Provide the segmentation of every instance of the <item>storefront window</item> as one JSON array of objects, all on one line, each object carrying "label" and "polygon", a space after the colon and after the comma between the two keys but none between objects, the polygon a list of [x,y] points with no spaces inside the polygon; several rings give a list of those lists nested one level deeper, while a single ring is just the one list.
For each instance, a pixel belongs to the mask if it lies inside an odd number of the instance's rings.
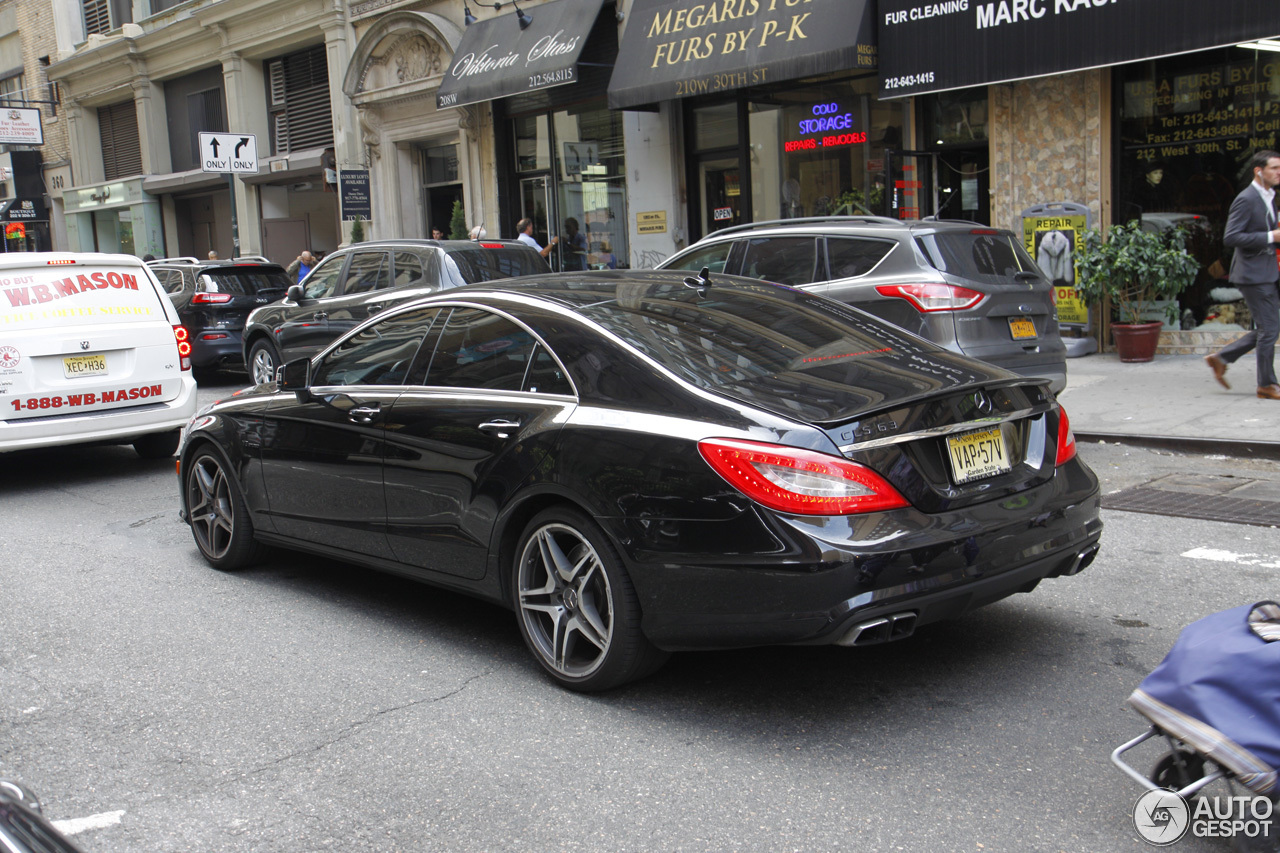
[{"label": "storefront window", "polygon": [[1252,179],[1247,164],[1254,151],[1277,148],[1280,135],[1280,54],[1237,47],[1121,66],[1115,70],[1120,148],[1115,190],[1117,221],[1140,220],[1146,230],[1161,231],[1180,226],[1188,233],[1187,245],[1202,266],[1195,285],[1180,297],[1181,308],[1192,312],[1191,320],[1201,324],[1220,300],[1211,293],[1215,288],[1225,286],[1231,257],[1221,240],[1229,207],[1236,194]]},{"label": "storefront window", "polygon": [[750,149],[753,220],[846,214],[885,213],[885,152],[901,149],[904,104],[875,100],[876,78],[872,76],[828,84],[784,89],[749,102]]},{"label": "storefront window", "polygon": [[549,259],[554,269],[565,271],[629,267],[629,250],[625,181],[625,164],[621,112],[601,108],[523,117],[513,120],[522,217],[534,220],[536,240],[543,244],[556,240]]}]

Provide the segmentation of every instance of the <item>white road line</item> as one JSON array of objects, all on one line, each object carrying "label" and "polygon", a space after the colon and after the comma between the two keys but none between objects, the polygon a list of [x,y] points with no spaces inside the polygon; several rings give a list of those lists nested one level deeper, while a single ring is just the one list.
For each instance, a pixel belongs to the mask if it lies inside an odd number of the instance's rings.
[{"label": "white road line", "polygon": [[86,817],[66,820],[52,821],[53,826],[64,835],[74,835],[89,830],[105,828],[119,823],[126,810],[119,810],[92,815]]},{"label": "white road line", "polygon": [[1219,549],[1200,547],[1185,552],[1181,556],[1189,558],[1231,563],[1242,565],[1257,566],[1272,568],[1280,568],[1280,558],[1264,555],[1244,553],[1236,553]]}]

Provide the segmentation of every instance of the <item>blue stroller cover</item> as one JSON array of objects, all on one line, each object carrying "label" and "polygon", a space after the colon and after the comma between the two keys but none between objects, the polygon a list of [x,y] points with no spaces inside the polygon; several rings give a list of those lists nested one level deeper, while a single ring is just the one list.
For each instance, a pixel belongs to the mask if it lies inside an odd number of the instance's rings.
[{"label": "blue stroller cover", "polygon": [[1241,783],[1258,794],[1271,795],[1276,791],[1280,752],[1280,641],[1280,604],[1270,601],[1228,609],[1187,625],[1164,660],[1147,676],[1128,700],[1132,707],[1166,733],[1184,742],[1204,757],[1233,773]]}]

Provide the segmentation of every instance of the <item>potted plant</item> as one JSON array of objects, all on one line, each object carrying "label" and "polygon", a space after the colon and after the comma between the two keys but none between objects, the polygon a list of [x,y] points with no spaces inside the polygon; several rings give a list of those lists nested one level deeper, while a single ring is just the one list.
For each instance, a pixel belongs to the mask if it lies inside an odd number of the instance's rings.
[{"label": "potted plant", "polygon": [[1181,228],[1144,232],[1140,221],[1112,225],[1105,238],[1098,228],[1088,229],[1076,251],[1077,289],[1085,303],[1101,305],[1108,299],[1115,315],[1111,326],[1121,361],[1140,362],[1153,360],[1163,323],[1144,321],[1142,315],[1159,300],[1173,299],[1194,282],[1200,264],[1185,250],[1185,234]]}]

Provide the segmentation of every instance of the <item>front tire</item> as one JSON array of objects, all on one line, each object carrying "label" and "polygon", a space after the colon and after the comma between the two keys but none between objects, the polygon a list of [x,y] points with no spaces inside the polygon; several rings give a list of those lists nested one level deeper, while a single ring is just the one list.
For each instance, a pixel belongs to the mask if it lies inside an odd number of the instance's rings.
[{"label": "front tire", "polygon": [[277,369],[281,366],[281,358],[275,347],[268,339],[258,339],[252,346],[249,353],[248,370],[251,378],[255,385],[267,384],[275,381]]},{"label": "front tire", "polygon": [[183,476],[187,518],[197,545],[206,561],[216,568],[229,571],[244,568],[259,561],[267,549],[254,539],[253,525],[238,487],[221,456],[206,445],[193,454],[183,468]]},{"label": "front tire", "polygon": [[533,518],[522,534],[512,569],[513,589],[519,627],[526,644],[543,667],[560,685],[583,693],[604,690],[639,678],[657,669],[668,657],[646,639],[640,629],[641,612],[635,590],[615,549],[596,524],[578,511],[565,507],[545,510]]},{"label": "front tire", "polygon": [[173,430],[168,432],[154,433],[143,436],[135,440],[132,445],[138,455],[145,459],[153,460],[173,457],[178,447],[180,439],[180,430]]}]

